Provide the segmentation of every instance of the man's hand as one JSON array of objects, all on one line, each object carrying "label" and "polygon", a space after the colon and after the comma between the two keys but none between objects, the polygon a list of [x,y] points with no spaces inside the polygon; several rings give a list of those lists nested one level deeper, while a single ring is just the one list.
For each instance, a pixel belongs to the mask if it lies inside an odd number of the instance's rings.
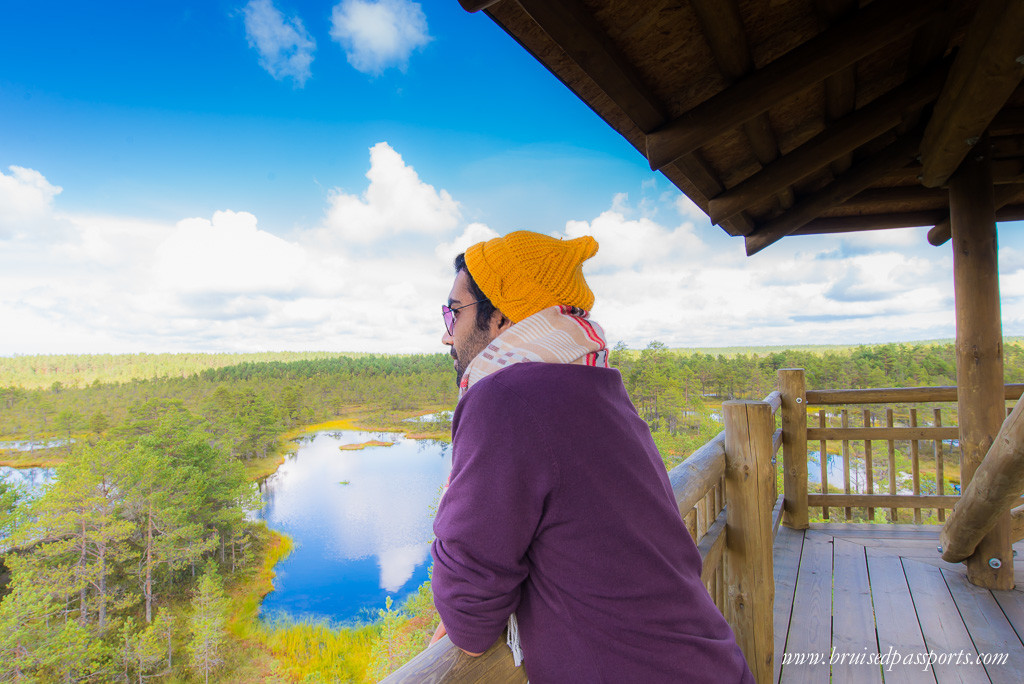
[{"label": "man's hand", "polygon": [[436,630],[429,643],[430,646],[446,635],[446,630],[443,622],[439,622],[439,624]]},{"label": "man's hand", "polygon": [[[446,629],[442,621],[440,622],[428,645],[432,645],[446,635]],[[477,657],[483,654],[481,653],[474,653],[467,651],[464,649],[460,649],[469,656]]]}]

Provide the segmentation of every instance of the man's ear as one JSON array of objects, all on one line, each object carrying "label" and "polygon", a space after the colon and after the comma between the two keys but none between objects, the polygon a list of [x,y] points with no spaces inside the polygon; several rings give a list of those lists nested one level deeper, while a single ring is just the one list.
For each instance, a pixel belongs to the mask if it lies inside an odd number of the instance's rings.
[{"label": "man's ear", "polygon": [[511,320],[506,317],[501,311],[496,309],[492,314],[491,325],[492,332],[496,336],[504,331],[513,324]]}]

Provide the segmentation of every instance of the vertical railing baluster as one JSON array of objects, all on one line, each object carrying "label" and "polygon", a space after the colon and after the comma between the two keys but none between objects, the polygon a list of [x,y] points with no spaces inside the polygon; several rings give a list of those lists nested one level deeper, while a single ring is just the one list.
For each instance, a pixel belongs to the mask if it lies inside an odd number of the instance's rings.
[{"label": "vertical railing baluster", "polygon": [[[842,453],[844,476],[844,492],[847,496],[851,494],[850,461],[850,455],[849,440],[845,438],[842,441]],[[848,409],[843,408],[841,414],[841,425],[844,429],[849,427],[849,420]],[[852,508],[848,506],[845,509],[845,520],[849,522],[852,518]]]},{"label": "vertical railing baluster", "polygon": [[[887,443],[888,447],[888,469],[889,491],[890,495],[896,495],[896,476],[895,445],[893,439],[889,439]],[[894,427],[893,408],[886,408],[886,423],[889,428]],[[890,509],[890,523],[898,523],[898,509],[894,507]]]},{"label": "vertical railing baluster", "polygon": [[[910,443],[913,493],[915,497],[920,495],[920,479],[919,456],[919,443],[917,439],[912,439]],[[910,408],[910,427],[917,428],[917,408]],[[921,508],[917,507],[914,510],[914,523],[920,525],[922,521],[922,513]]]},{"label": "vertical railing baluster", "polygon": [[[866,493],[869,495],[874,494],[873,487],[873,464],[871,438],[866,437],[864,441],[865,458],[865,477]],[[870,409],[863,409],[863,426],[866,428],[872,428],[872,414]],[[875,508],[869,507],[867,510],[867,517],[873,521]]]},{"label": "vertical railing baluster", "polygon": [[[936,462],[936,492],[940,495],[944,495],[944,470],[943,463],[942,442],[941,438],[936,438],[933,443],[933,449]],[[933,408],[933,426],[938,428],[942,426],[941,408]],[[937,511],[938,522],[945,522],[945,509],[939,508]]]},{"label": "vertical railing baluster", "polygon": [[[819,441],[819,455],[821,479],[821,490],[822,494],[828,494],[828,474],[827,441],[823,439]],[[827,426],[826,409],[819,409],[819,427],[824,428]],[[829,520],[829,508],[826,506],[822,506],[822,516],[824,520]]]}]

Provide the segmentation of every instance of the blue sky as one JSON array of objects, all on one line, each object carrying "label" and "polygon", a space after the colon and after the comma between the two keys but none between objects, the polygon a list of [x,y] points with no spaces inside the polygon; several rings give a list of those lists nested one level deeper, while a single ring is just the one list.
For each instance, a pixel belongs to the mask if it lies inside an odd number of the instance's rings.
[{"label": "blue sky", "polygon": [[[10,3],[0,28],[0,319],[5,321],[0,354],[168,351],[349,350],[416,352],[440,349],[440,305],[448,295],[451,257],[473,242],[523,228],[564,236],[592,233],[603,246],[585,270],[598,297],[594,313],[612,338],[640,348],[655,339],[677,346],[897,341],[953,336],[950,247],[930,248],[921,228],[844,237],[787,239],[748,260],[741,240],[727,238],[631,147],[483,14],[467,15],[455,0],[224,1],[198,2]],[[1001,231],[1004,334],[1024,333],[1024,248],[1010,230]]]}]

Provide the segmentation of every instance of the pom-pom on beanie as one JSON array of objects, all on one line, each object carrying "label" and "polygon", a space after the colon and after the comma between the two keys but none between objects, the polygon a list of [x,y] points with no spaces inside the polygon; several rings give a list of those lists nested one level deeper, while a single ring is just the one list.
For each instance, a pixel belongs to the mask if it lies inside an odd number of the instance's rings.
[{"label": "pom-pom on beanie", "polygon": [[571,306],[590,311],[594,303],[594,296],[582,274],[582,263],[597,253],[599,244],[589,235],[569,240],[562,240],[530,231],[516,231],[505,236],[476,244],[466,250],[465,261],[470,274],[483,293],[514,324],[541,310],[556,305]]}]

